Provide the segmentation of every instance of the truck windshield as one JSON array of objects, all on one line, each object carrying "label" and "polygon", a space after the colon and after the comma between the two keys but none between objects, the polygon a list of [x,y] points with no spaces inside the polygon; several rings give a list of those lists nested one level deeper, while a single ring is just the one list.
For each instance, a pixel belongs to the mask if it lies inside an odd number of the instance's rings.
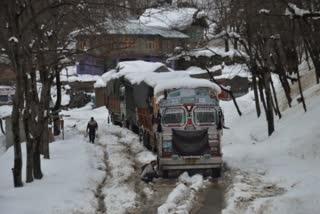
[{"label": "truck windshield", "polygon": [[211,108],[196,108],[194,114],[194,119],[197,124],[204,123],[214,123],[215,121],[215,116],[216,112]]},{"label": "truck windshield", "polygon": [[184,116],[184,110],[182,109],[168,109],[164,111],[163,118],[163,122],[166,124],[183,124],[185,119]]}]

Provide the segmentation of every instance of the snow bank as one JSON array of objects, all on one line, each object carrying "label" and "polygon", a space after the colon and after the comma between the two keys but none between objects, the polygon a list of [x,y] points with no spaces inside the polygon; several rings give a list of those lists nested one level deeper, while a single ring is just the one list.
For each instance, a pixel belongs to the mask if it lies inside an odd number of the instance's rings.
[{"label": "snow bank", "polygon": [[197,174],[191,177],[189,176],[187,172],[185,172],[179,177],[179,181],[177,186],[172,191],[168,196],[168,197],[165,203],[158,208],[158,214],[181,213],[189,213],[191,210],[196,199],[196,194],[200,189],[204,187],[206,182],[204,182],[202,175]]},{"label": "snow bank", "polygon": [[[61,105],[64,106],[68,105],[70,102],[70,96],[67,92],[68,84],[67,87],[62,87],[61,92]],[[56,102],[57,96],[57,90],[55,86],[51,88],[51,98],[54,104]]]},{"label": "snow bank", "polygon": [[[73,140],[57,141],[50,145],[51,159],[42,161],[42,167],[44,174],[44,179],[37,181],[37,180],[32,183],[24,183],[24,188],[14,188],[13,185],[11,169],[13,162],[13,148],[9,148],[7,152],[0,157],[0,199],[1,213],[29,214],[27,213],[75,213],[79,212],[90,213],[94,213],[94,196],[91,188],[93,183],[97,182],[101,178],[102,174],[95,166],[97,161],[94,155],[97,152],[93,146],[87,143],[80,137],[74,136]],[[26,154],[25,148],[22,144],[23,156]],[[23,170],[23,180],[25,180],[25,170]]]},{"label": "snow bank", "polygon": [[[100,126],[106,126],[107,122],[108,111],[104,108],[93,109],[88,105],[86,107],[69,111],[63,111],[65,122],[65,140],[59,140],[62,136],[56,137],[56,141],[50,144],[50,160],[42,159],[42,168],[44,175],[43,180],[36,180],[32,183],[24,183],[24,188],[14,188],[13,183],[11,170],[13,162],[13,147],[9,148],[0,158],[0,201],[1,213],[29,214],[56,213],[96,213],[97,201],[94,194],[97,184],[101,182],[105,174],[103,161],[99,158],[103,157],[103,152],[100,148],[86,142],[82,134],[85,130],[88,121],[90,116],[95,116]],[[24,161],[26,153],[24,144],[22,144],[22,150]],[[25,181],[25,164],[23,170],[23,181]]]},{"label": "snow bank", "polygon": [[222,214],[237,213],[258,213],[262,212],[269,213],[317,213],[320,200],[320,194],[318,190],[320,187],[320,173],[317,169],[319,164],[320,154],[320,148],[319,143],[320,135],[318,129],[320,124],[316,119],[320,113],[320,86],[317,85],[305,91],[308,112],[304,113],[302,107],[297,103],[293,103],[293,107],[283,112],[281,120],[276,119],[276,130],[271,137],[267,137],[267,125],[263,114],[261,119],[257,121],[252,92],[238,99],[238,103],[243,113],[242,117],[237,116],[236,110],[231,102],[220,102],[225,114],[226,125],[232,129],[225,131],[222,141],[223,147],[224,159],[232,169],[241,169],[235,177],[233,183],[227,195],[227,206]]}]

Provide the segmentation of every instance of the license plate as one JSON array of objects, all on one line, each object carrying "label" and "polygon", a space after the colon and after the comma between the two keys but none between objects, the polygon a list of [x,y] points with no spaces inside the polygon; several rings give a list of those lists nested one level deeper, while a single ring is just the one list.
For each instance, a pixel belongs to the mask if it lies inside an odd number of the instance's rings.
[{"label": "license plate", "polygon": [[192,158],[186,158],[185,160],[186,164],[191,164],[192,165],[196,164],[197,160],[198,159]]}]

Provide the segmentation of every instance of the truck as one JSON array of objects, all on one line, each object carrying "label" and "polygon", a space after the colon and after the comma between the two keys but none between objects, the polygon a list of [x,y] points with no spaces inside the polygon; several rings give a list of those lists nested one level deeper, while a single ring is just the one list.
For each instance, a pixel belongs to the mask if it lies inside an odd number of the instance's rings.
[{"label": "truck", "polygon": [[[130,129],[139,135],[141,140],[146,147],[157,154],[158,170],[160,175],[167,177],[172,171],[199,170],[208,172],[215,177],[220,176],[222,167],[221,137],[223,133],[223,122],[224,120],[222,110],[219,105],[219,101],[218,97],[219,91],[217,86],[208,80],[193,78],[172,72],[168,72],[160,74],[155,73],[144,76],[143,72],[139,73],[141,81],[132,80],[135,75],[128,76],[128,71],[124,75],[114,72],[115,78],[109,79],[106,88],[106,105],[109,110],[113,123]],[[173,78],[177,75],[177,79]]]},{"label": "truck", "polygon": [[173,90],[167,94],[164,98],[160,100],[159,105],[160,120],[157,125],[159,125],[156,136],[158,159],[158,165],[160,173],[165,177],[168,176],[169,171],[178,170],[200,169],[208,172],[215,177],[219,177],[221,173],[222,163],[221,140],[223,124],[223,117],[222,110],[219,105],[219,102],[215,93],[211,88],[182,88]]}]

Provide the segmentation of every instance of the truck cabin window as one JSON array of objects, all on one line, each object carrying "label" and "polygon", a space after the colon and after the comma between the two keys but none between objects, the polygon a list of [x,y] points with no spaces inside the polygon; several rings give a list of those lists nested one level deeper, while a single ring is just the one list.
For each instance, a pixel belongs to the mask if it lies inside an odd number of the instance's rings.
[{"label": "truck cabin window", "polygon": [[167,109],[166,111],[165,109],[163,116],[163,120],[164,124],[183,124],[184,122],[184,111],[181,109]]},{"label": "truck cabin window", "polygon": [[214,123],[215,121],[215,111],[212,109],[196,109],[195,112],[194,117],[195,115],[194,119],[197,124],[206,123]]}]

